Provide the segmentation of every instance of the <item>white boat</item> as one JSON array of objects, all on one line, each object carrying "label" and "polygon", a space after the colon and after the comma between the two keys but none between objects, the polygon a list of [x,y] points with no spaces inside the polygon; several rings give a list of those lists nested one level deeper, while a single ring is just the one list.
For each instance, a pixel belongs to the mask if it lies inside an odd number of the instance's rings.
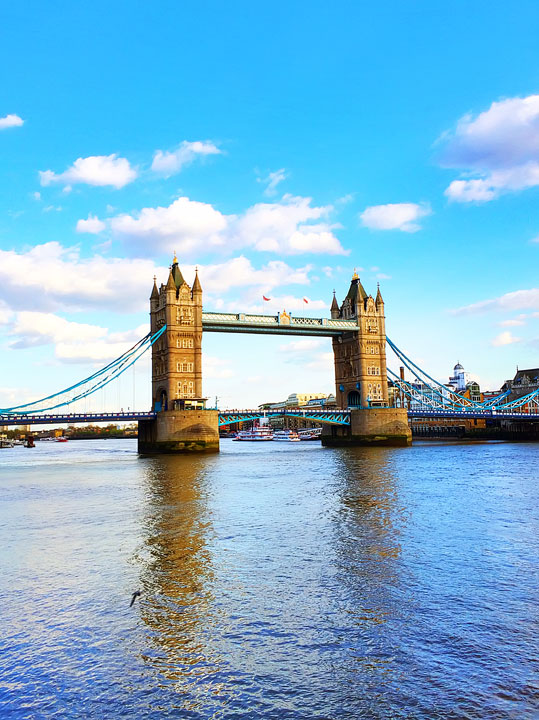
[{"label": "white boat", "polygon": [[13,442],[7,439],[0,438],[0,448],[13,448],[14,446]]},{"label": "white boat", "polygon": [[233,441],[273,441],[274,437],[272,429],[267,425],[258,425],[248,430],[240,430],[233,439]]},{"label": "white boat", "polygon": [[290,430],[278,430],[274,432],[274,441],[296,442],[300,442],[300,438],[297,432]]},{"label": "white boat", "polygon": [[304,441],[321,440],[321,428],[313,428],[308,430],[299,431],[298,435],[300,440]]}]

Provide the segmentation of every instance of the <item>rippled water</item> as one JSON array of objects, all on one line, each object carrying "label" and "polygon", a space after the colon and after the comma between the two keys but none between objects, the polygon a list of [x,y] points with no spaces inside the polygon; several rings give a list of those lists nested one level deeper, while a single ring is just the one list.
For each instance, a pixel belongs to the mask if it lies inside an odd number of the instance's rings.
[{"label": "rippled water", "polygon": [[[538,718],[539,710],[537,663],[539,522],[538,444],[416,444],[410,449],[323,449],[316,443],[256,445],[223,441],[219,456],[138,458],[133,440],[36,444],[34,451],[20,447],[0,451],[0,538],[2,577],[0,585],[0,718],[8,718],[406,718]],[[143,593],[130,609],[131,594],[138,589]]]}]

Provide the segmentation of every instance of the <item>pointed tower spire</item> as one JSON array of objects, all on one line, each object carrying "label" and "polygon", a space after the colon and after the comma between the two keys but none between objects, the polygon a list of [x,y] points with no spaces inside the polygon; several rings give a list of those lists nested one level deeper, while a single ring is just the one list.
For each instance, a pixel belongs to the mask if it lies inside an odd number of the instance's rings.
[{"label": "pointed tower spire", "polygon": [[169,272],[169,275],[166,287],[166,290],[172,290],[176,291],[176,285],[174,279],[172,268],[171,268]]},{"label": "pointed tower spire", "polygon": [[193,293],[198,292],[202,293],[202,290],[198,275],[198,267],[196,267],[195,272],[195,279],[193,285],[192,291]]},{"label": "pointed tower spire", "polygon": [[176,289],[178,289],[185,281],[179,267],[177,257],[175,252],[172,264],[171,269]]},{"label": "pointed tower spire", "polygon": [[156,277],[154,274],[154,279],[153,288],[151,293],[150,300],[157,300],[159,299],[159,295],[156,283]]},{"label": "pointed tower spire", "polygon": [[381,305],[385,304],[384,303],[380,290],[380,287],[378,282],[377,284],[377,293],[375,303],[377,308]]},{"label": "pointed tower spire", "polygon": [[336,298],[335,290],[333,290],[333,298],[330,310],[332,320],[338,318],[340,313],[340,309],[337,301]]}]

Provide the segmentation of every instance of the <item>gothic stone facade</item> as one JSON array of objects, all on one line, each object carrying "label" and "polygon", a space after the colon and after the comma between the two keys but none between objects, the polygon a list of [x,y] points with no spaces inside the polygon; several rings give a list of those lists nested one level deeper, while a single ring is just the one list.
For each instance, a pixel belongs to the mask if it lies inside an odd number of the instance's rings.
[{"label": "gothic stone facade", "polygon": [[331,308],[331,318],[356,319],[358,327],[357,332],[349,332],[333,339],[337,404],[339,408],[354,407],[388,407],[388,390],[386,360],[386,345],[384,303],[379,288],[375,299],[366,293],[358,276],[355,272],[347,295],[340,308],[334,296]]},{"label": "gothic stone facade", "polygon": [[166,323],[168,329],[152,347],[152,409],[157,410],[170,410],[182,407],[202,398],[202,290],[197,273],[192,288],[185,282],[175,257],[171,267],[167,283],[158,289],[154,278],[154,285],[150,299],[150,310],[151,332],[154,333]]}]

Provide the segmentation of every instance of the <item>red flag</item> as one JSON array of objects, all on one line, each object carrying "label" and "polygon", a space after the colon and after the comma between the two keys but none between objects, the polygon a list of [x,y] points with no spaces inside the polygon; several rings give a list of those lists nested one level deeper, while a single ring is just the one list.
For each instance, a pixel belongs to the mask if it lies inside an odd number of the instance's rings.
[{"label": "red flag", "polygon": [[303,297],[303,300],[307,305],[309,301],[308,300],[306,297]]},{"label": "red flag", "polygon": [[266,301],[270,301],[271,299],[272,298],[268,298],[264,296],[263,295],[263,300]]}]

